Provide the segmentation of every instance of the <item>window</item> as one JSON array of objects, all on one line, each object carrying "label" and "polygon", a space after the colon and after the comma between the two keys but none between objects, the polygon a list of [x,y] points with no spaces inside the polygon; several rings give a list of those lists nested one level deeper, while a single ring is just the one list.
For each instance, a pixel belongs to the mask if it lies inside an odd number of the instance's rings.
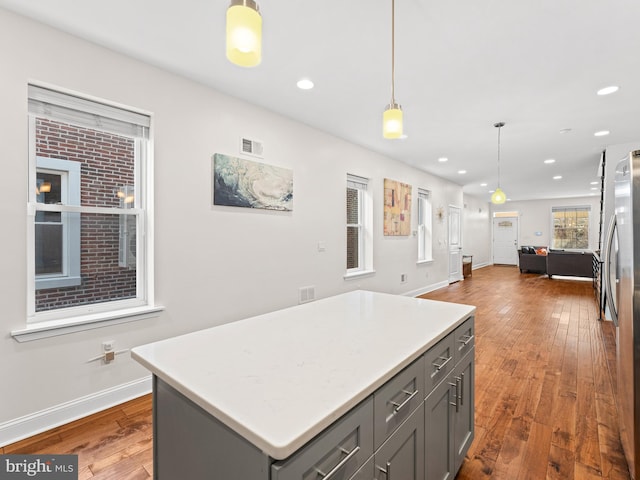
[{"label": "window", "polygon": [[[81,284],[80,269],[80,225],[78,213],[68,212],[38,210],[35,214],[34,234],[36,290],[77,285]],[[36,202],[45,205],[80,205],[80,163],[64,160],[41,157],[36,157]]]},{"label": "window", "polygon": [[346,202],[347,234],[347,251],[346,260],[347,276],[355,274],[368,273],[372,272],[372,267],[371,236],[370,227],[372,219],[370,204],[370,198],[367,193],[368,179],[352,175],[347,175]]},{"label": "window", "polygon": [[432,253],[432,207],[430,197],[430,192],[424,189],[418,188],[418,262],[425,262],[433,260]]},{"label": "window", "polygon": [[576,207],[552,207],[553,237],[552,248],[561,249],[589,249],[589,230],[590,206],[578,206]]},{"label": "window", "polygon": [[57,327],[71,323],[93,323],[106,319],[140,314],[145,308],[152,306],[152,279],[149,274],[151,235],[147,214],[150,208],[151,196],[148,187],[150,183],[149,133],[150,119],[148,115],[34,85],[29,85],[29,127],[28,274],[28,324],[54,322]]}]

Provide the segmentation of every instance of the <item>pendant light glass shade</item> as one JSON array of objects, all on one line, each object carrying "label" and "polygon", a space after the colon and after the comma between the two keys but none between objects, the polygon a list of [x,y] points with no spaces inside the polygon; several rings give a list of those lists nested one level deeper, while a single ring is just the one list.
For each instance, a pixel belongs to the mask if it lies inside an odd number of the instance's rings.
[{"label": "pendant light glass shade", "polygon": [[506,201],[506,194],[498,187],[492,195],[491,198],[491,202],[494,204],[504,204]]},{"label": "pendant light glass shade", "polygon": [[262,20],[257,3],[252,0],[233,0],[227,10],[226,19],[226,53],[228,60],[237,65],[245,67],[252,67],[260,64],[261,60],[262,26]]},{"label": "pendant light glass shade", "polygon": [[383,137],[389,139],[397,139],[401,137],[403,133],[403,113],[400,106],[397,104],[389,104],[383,114]]}]

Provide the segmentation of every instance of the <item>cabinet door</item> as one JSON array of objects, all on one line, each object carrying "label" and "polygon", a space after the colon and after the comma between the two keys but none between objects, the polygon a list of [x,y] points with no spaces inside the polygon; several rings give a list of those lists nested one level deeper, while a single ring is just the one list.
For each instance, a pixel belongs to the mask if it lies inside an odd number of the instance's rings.
[{"label": "cabinet door", "polygon": [[454,425],[453,429],[454,433],[454,472],[458,471],[474,437],[474,352],[473,347],[457,366],[451,376],[458,386],[458,396],[456,400],[458,406],[457,411],[454,416]]},{"label": "cabinet door", "polygon": [[438,386],[425,400],[425,480],[451,480],[455,475],[453,468],[453,451],[454,446],[452,425],[456,407],[452,405],[455,396],[454,387],[450,385],[449,378]]},{"label": "cabinet door", "polygon": [[423,408],[418,408],[379,449],[376,453],[374,459],[374,480],[424,480],[424,412]]}]

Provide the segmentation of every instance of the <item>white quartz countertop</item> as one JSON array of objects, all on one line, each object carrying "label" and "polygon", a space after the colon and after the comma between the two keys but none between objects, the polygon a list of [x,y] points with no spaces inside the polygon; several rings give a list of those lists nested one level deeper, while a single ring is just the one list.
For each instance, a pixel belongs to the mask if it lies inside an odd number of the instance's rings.
[{"label": "white quartz countertop", "polygon": [[363,400],[476,311],[472,306],[363,291],[355,291],[161,341],[132,349],[132,357],[160,378],[274,459],[286,458]]}]

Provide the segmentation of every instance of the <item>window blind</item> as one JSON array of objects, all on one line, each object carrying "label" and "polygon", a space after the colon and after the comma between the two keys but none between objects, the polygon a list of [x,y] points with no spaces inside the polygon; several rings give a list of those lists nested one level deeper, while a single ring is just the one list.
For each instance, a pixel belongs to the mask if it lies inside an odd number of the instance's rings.
[{"label": "window blind", "polygon": [[120,135],[136,138],[149,138],[150,117],[144,114],[72,95],[33,85],[28,85],[28,108],[29,114],[54,120]]}]

